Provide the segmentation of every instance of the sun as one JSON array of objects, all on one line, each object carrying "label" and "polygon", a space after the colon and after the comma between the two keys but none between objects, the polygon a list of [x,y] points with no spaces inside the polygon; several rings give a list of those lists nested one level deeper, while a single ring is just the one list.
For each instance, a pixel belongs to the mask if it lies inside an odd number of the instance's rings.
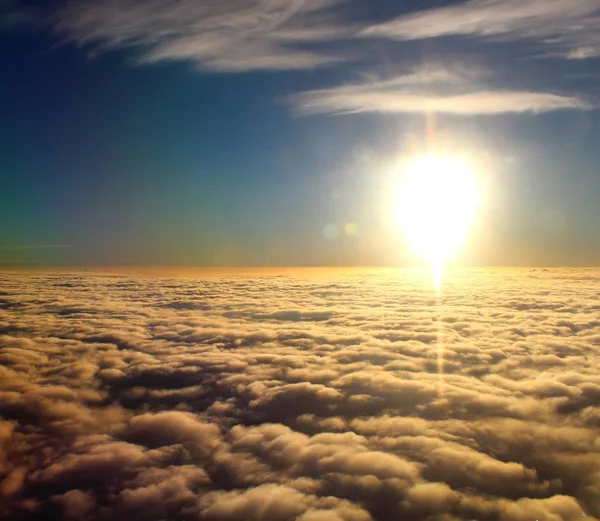
[{"label": "sun", "polygon": [[430,154],[425,156],[417,157],[410,161],[399,177],[394,194],[394,201],[397,222],[405,235],[408,242],[418,255],[431,265],[434,275],[436,287],[439,290],[443,265],[465,242],[481,200],[478,179],[469,163],[460,159]]}]

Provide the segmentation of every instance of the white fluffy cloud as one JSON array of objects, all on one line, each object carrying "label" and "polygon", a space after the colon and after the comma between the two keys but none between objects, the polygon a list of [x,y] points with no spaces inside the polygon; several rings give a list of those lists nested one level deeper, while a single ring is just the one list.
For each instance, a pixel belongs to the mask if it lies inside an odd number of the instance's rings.
[{"label": "white fluffy cloud", "polygon": [[600,450],[596,436],[600,420],[600,381],[596,351],[600,341],[600,274],[594,270],[497,270],[456,271],[447,281],[441,303],[437,305],[429,284],[413,272],[386,270],[324,276],[235,276],[184,278],[86,274],[0,274],[0,519],[153,519],[355,521],[404,519],[419,520],[576,520],[600,516]]}]

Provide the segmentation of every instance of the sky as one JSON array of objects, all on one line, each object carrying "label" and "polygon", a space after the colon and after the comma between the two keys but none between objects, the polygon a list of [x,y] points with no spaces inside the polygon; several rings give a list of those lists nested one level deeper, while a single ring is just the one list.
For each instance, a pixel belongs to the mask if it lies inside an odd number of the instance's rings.
[{"label": "sky", "polygon": [[600,261],[600,197],[598,100],[600,47],[600,0],[471,0],[466,2],[367,0],[225,0],[218,2],[183,0],[85,0],[57,2],[3,0],[0,4],[0,175],[0,263],[5,266],[80,265],[218,266],[225,265],[405,265],[415,261],[390,219],[389,187],[403,159],[431,151],[468,158],[476,165],[484,187],[484,202],[460,263],[484,265],[597,265]]}]

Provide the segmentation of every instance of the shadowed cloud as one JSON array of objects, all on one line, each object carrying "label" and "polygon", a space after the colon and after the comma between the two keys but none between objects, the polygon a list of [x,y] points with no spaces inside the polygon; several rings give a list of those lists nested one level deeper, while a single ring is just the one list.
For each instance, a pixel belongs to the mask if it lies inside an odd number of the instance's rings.
[{"label": "shadowed cloud", "polygon": [[448,275],[439,310],[432,307],[431,288],[409,271],[337,274],[322,278],[247,276],[242,285],[239,278],[138,278],[131,276],[0,274],[5,305],[0,313],[0,430],[0,518],[7,519],[345,521],[407,520],[486,521],[596,519],[600,512],[600,452],[595,433],[600,423],[600,386],[596,352],[600,336],[598,276],[594,270],[505,270],[469,270]]}]

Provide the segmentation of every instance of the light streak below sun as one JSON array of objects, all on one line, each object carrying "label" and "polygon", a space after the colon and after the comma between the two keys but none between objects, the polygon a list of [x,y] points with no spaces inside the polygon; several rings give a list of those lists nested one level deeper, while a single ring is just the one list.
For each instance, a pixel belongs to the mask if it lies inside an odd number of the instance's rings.
[{"label": "light streak below sun", "polygon": [[444,363],[444,332],[441,318],[442,296],[441,292],[444,264],[465,242],[474,219],[476,210],[480,202],[479,188],[477,179],[469,164],[458,159],[432,154],[415,158],[409,162],[399,178],[395,193],[396,219],[410,245],[420,257],[429,263],[437,299],[436,328],[437,370],[440,378],[438,392],[442,397],[443,389]]},{"label": "light streak below sun", "polygon": [[432,272],[435,291],[439,294],[441,291],[443,276],[443,263],[437,263],[432,265]]}]

